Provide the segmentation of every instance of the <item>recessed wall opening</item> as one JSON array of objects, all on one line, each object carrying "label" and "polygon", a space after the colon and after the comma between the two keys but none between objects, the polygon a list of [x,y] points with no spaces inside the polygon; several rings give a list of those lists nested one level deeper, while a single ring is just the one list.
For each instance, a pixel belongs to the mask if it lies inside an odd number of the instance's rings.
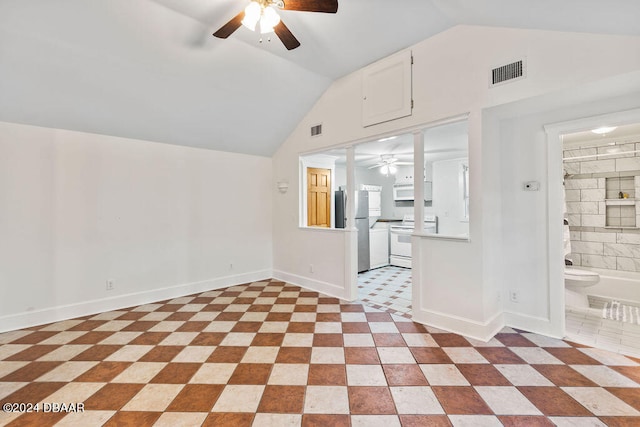
[{"label": "recessed wall opening", "polygon": [[[355,253],[351,254],[357,275],[356,298],[368,305],[402,316],[411,317],[413,304],[412,257],[413,235],[418,232],[423,235],[469,237],[469,173],[467,120],[426,128],[421,131],[382,137],[354,145],[351,167],[347,148],[330,149],[323,152],[300,156],[301,168],[300,225],[304,227],[322,227],[335,230],[356,230],[357,241]],[[333,197],[318,197],[317,179],[312,178],[319,168],[328,174],[326,181]],[[416,167],[414,149],[417,138],[422,138],[424,149],[424,165]],[[320,208],[324,208],[331,203],[329,226],[313,219]],[[417,202],[423,207],[422,225],[418,228],[415,214]],[[348,218],[349,198],[354,201],[352,223]],[[423,192],[416,194],[417,180],[422,181]],[[348,175],[353,172],[352,190],[348,189]]]},{"label": "recessed wall opening", "polygon": [[640,223],[640,201],[640,123],[608,128],[604,133],[598,129],[562,135],[565,213],[564,251],[565,255],[565,330],[569,339],[585,344],[630,354],[640,355]]}]

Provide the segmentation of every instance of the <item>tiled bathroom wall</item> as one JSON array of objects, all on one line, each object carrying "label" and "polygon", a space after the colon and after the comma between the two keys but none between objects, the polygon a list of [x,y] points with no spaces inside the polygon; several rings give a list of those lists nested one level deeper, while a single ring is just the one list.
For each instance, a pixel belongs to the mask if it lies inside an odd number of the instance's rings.
[{"label": "tiled bathroom wall", "polygon": [[640,271],[640,151],[640,141],[615,145],[608,140],[601,145],[591,142],[579,147],[572,147],[563,151],[565,178],[565,193],[568,219],[570,228],[572,252],[570,256],[574,265],[625,271]]}]

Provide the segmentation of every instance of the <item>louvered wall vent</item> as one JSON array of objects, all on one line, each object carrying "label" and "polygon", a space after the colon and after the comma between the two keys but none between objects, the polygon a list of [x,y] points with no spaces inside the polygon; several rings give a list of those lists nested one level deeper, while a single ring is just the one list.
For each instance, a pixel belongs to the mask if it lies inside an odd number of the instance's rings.
[{"label": "louvered wall vent", "polygon": [[493,86],[526,78],[526,64],[525,60],[520,60],[515,62],[501,66],[495,68],[491,70],[490,75],[490,86]]},{"label": "louvered wall vent", "polygon": [[318,124],[318,125],[313,126],[309,129],[311,129],[311,135],[312,137],[321,135],[322,133],[322,124]]}]

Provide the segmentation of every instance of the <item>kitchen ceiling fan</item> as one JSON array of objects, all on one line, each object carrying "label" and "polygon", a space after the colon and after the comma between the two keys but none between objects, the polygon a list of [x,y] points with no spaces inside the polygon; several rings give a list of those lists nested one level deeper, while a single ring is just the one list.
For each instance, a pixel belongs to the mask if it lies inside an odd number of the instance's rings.
[{"label": "kitchen ceiling fan", "polygon": [[338,0],[252,0],[250,4],[242,11],[219,29],[213,35],[216,37],[226,39],[242,25],[255,32],[258,27],[261,34],[266,34],[274,32],[289,51],[300,46],[300,43],[283,22],[277,12],[277,9],[288,11],[323,12],[324,13],[337,13],[338,7]]},{"label": "kitchen ceiling fan", "polygon": [[394,174],[397,172],[397,166],[402,165],[413,165],[413,162],[403,162],[391,154],[381,154],[381,161],[378,163],[369,167],[368,169],[380,168],[380,172],[385,175]]}]

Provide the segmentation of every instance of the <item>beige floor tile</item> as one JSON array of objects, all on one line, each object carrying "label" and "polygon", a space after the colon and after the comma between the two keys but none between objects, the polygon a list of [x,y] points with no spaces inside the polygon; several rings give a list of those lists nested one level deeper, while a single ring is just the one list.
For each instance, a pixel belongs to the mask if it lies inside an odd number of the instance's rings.
[{"label": "beige floor tile", "polygon": [[264,385],[227,385],[224,389],[222,393],[216,402],[213,408],[213,412],[255,412],[257,409],[265,387]]},{"label": "beige floor tile", "polygon": [[494,365],[497,370],[503,375],[515,386],[553,386],[554,384],[532,367],[528,365],[512,364],[506,364],[502,365]]},{"label": "beige floor tile", "polygon": [[390,390],[396,406],[398,414],[444,414],[444,411],[437,398],[430,387],[422,386],[405,386],[401,387],[391,387]]},{"label": "beige floor tile", "polygon": [[341,313],[341,321],[344,322],[367,322],[367,319],[365,313],[351,313],[347,312],[345,313]]},{"label": "beige floor tile", "polygon": [[73,380],[99,363],[96,361],[71,361],[62,364],[38,378],[37,381],[60,382],[68,382]]},{"label": "beige floor tile", "polygon": [[268,385],[306,385],[307,383],[309,368],[309,364],[274,364],[268,381]]},{"label": "beige floor tile", "polygon": [[476,386],[475,389],[496,415],[542,415],[542,413],[521,393],[514,387],[500,387]]},{"label": "beige floor tile", "polygon": [[471,347],[444,347],[443,349],[445,353],[449,356],[454,363],[459,364],[484,364],[489,363],[477,350]]},{"label": "beige floor tile", "polygon": [[274,363],[278,354],[280,347],[259,346],[261,347],[249,347],[246,352],[241,361],[241,363]]},{"label": "beige floor tile", "polygon": [[37,360],[39,361],[66,361],[71,359],[91,347],[91,345],[65,345],[44,355]]},{"label": "beige floor tile", "polygon": [[203,332],[230,332],[237,322],[233,321],[217,321],[213,322],[205,328],[204,327]]},{"label": "beige floor tile", "polygon": [[164,412],[153,426],[155,427],[185,427],[200,426],[209,414],[210,413],[194,412]]},{"label": "beige floor tile", "polygon": [[258,427],[284,427],[288,426],[293,427],[297,427],[301,425],[302,421],[302,414],[276,414],[258,413],[255,417],[252,425]]},{"label": "beige floor tile", "polygon": [[0,347],[0,361],[20,352],[32,346],[28,344],[5,344]]},{"label": "beige floor tile", "polygon": [[166,321],[161,321],[152,327],[147,331],[151,332],[174,332],[181,326],[186,322],[180,321],[168,321],[164,320]]},{"label": "beige floor tile", "polygon": [[111,361],[134,362],[138,360],[147,353],[155,347],[151,345],[128,345],[118,350],[106,358],[105,361]]},{"label": "beige floor tile", "polygon": [[381,365],[346,365],[347,381],[347,385],[352,386],[387,386],[387,382]]},{"label": "beige floor tile", "polygon": [[595,417],[549,417],[550,421],[554,423],[558,427],[608,427],[601,421]]},{"label": "beige floor tile", "polygon": [[315,333],[342,333],[342,326],[341,322],[317,322],[315,325]]},{"label": "beige floor tile", "polygon": [[164,411],[184,386],[184,384],[147,384],[121,409],[124,411]]},{"label": "beige floor tile", "polygon": [[79,382],[75,383],[73,382],[67,384],[46,398],[44,402],[53,403],[82,403],[104,386],[106,383],[99,383]]},{"label": "beige floor tile", "polygon": [[502,427],[503,425],[497,417],[488,415],[448,415],[449,419],[453,426],[454,427]]},{"label": "beige floor tile", "polygon": [[186,346],[171,362],[198,362],[202,363],[206,361],[216,348],[215,346]]},{"label": "beige floor tile", "polygon": [[640,412],[627,404],[602,388],[590,387],[561,387],[564,391],[597,416],[640,416]]},{"label": "beige floor tile", "polygon": [[311,347],[313,343],[313,333],[286,333],[282,345],[284,347]]},{"label": "beige floor tile", "polygon": [[237,365],[236,363],[204,363],[196,373],[192,377],[188,383],[201,384],[226,384],[233,373]]},{"label": "beige floor tile", "polygon": [[304,413],[339,414],[349,414],[349,404],[347,387],[337,386],[308,386],[306,392],[304,408]]},{"label": "beige floor tile", "polygon": [[403,338],[409,347],[437,347],[438,345],[430,334],[416,333],[402,333]]},{"label": "beige floor tile", "polygon": [[196,332],[173,332],[164,339],[159,345],[187,345],[199,334]]},{"label": "beige floor tile", "polygon": [[128,332],[130,331],[125,331],[123,332],[116,332],[100,342],[100,344],[105,345],[125,345],[132,341],[143,333],[135,331]]},{"label": "beige floor tile", "polygon": [[313,347],[311,355],[311,363],[316,364],[345,364],[344,348],[340,347]]},{"label": "beige floor tile", "polygon": [[469,385],[469,383],[456,367],[455,365],[449,364],[421,364],[420,367],[429,384],[433,386],[464,386]]},{"label": "beige floor tile", "polygon": [[399,332],[394,322],[369,322],[369,326],[372,333],[399,333]]},{"label": "beige floor tile", "polygon": [[112,380],[112,382],[119,383],[147,383],[159,372],[166,366],[166,363],[152,362],[135,362]]},{"label": "beige floor tile", "polygon": [[46,345],[63,344],[67,344],[72,341],[78,338],[86,333],[86,331],[66,331],[61,332],[43,341],[39,344]]},{"label": "beige floor tile", "polygon": [[222,346],[250,346],[252,342],[256,335],[256,333],[237,332],[233,333],[228,333],[219,345]]},{"label": "beige floor tile", "polygon": [[28,384],[29,383],[23,382],[0,382],[0,399],[1,399],[9,395]]},{"label": "beige floor tile", "polygon": [[398,416],[394,415],[352,415],[351,418],[351,427],[401,427],[400,421]]},{"label": "beige floor tile", "polygon": [[562,364],[564,363],[543,349],[536,347],[510,347],[510,349],[525,361],[530,364]]},{"label": "beige floor tile", "polygon": [[[640,388],[640,384],[637,383],[621,374],[606,366],[596,365],[571,365],[572,368],[602,387],[625,387]],[[640,394],[640,390],[638,390],[639,396]]]},{"label": "beige floor tile", "polygon": [[105,424],[115,413],[115,411],[84,411],[86,412],[68,413],[62,420],[55,424],[58,427],[67,427],[90,426],[99,426]]},{"label": "beige floor tile", "polygon": [[405,364],[416,363],[414,358],[410,350],[406,347],[378,347],[377,350],[380,360],[382,364]]}]

